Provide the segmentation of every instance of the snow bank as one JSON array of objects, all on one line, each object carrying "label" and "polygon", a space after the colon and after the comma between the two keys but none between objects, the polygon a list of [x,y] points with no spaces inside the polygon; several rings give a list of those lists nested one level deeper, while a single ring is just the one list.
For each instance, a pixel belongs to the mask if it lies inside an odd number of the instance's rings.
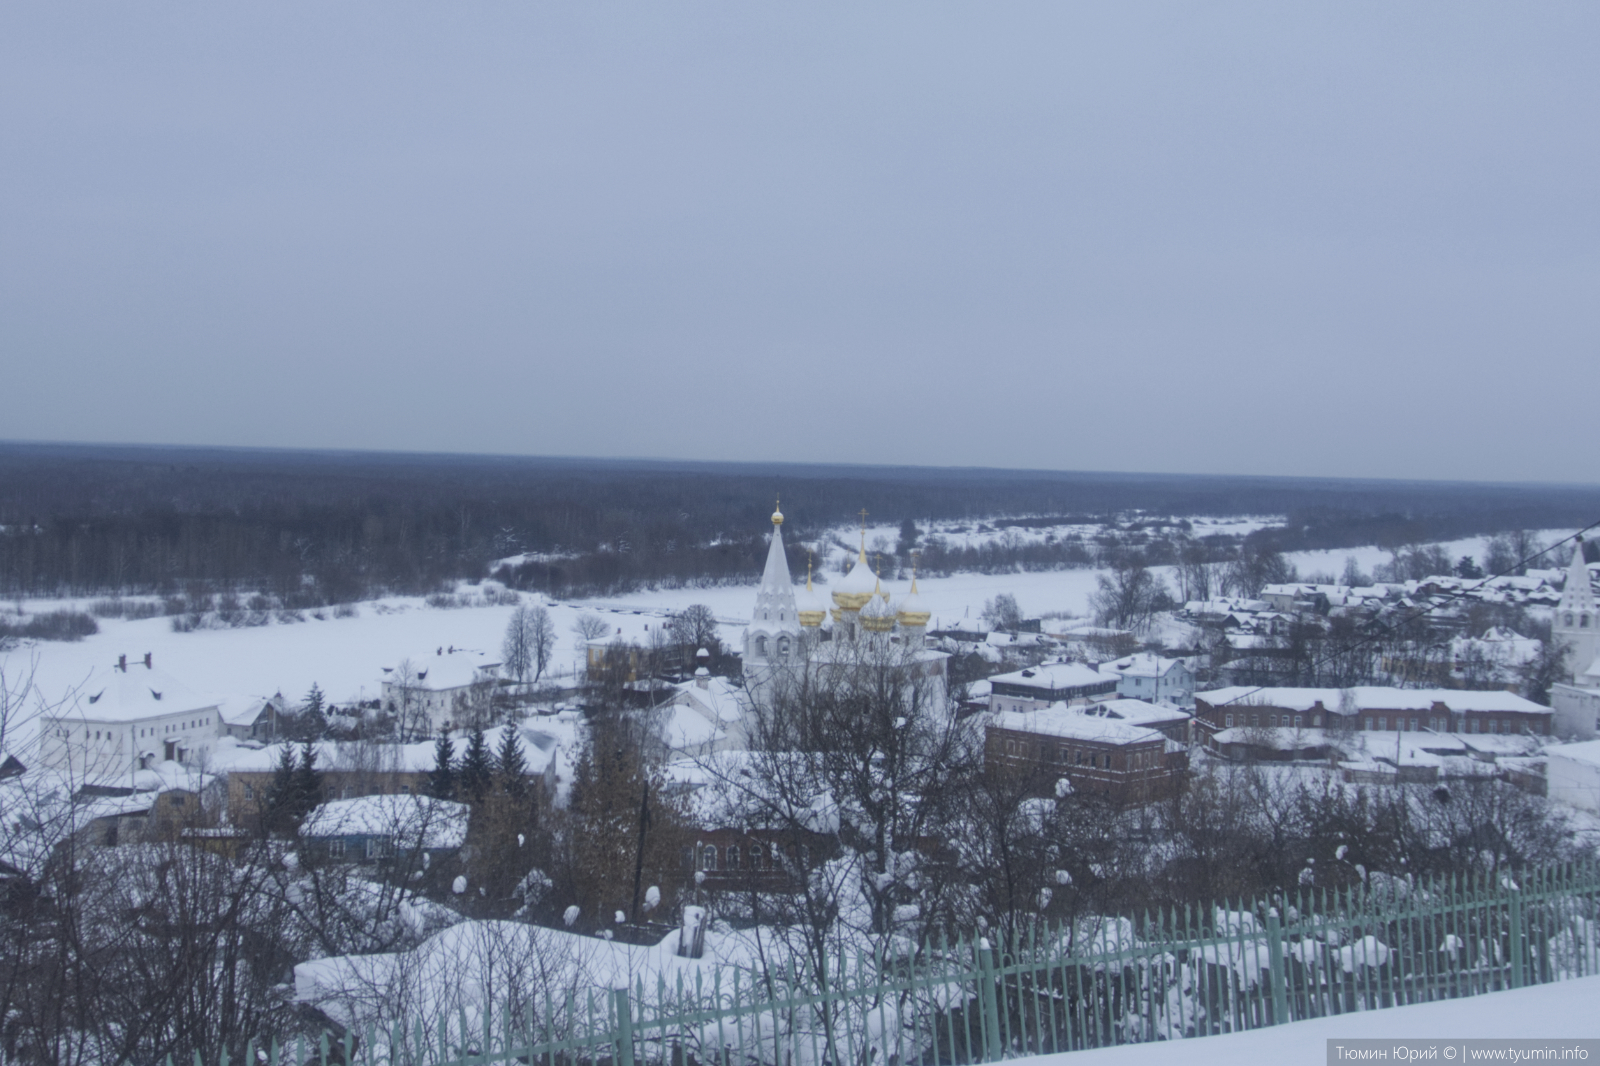
[{"label": "snow bank", "polygon": [[1167,1066],[1180,1057],[1185,1066],[1238,1066],[1245,1063],[1307,1063],[1324,1061],[1326,1041],[1358,1038],[1501,1039],[1566,1039],[1589,1036],[1595,1030],[1594,1005],[1600,1001],[1600,977],[1585,978],[1455,1000],[1343,1015],[1225,1035],[1186,1040],[1179,1045],[1158,1042],[1007,1060],[1020,1066]]}]

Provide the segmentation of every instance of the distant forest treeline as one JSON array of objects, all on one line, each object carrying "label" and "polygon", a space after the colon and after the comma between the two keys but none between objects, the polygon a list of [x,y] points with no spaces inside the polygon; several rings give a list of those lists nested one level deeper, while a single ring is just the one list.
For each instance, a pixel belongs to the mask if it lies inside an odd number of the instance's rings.
[{"label": "distant forest treeline", "polygon": [[[1124,518],[1138,511],[1168,517],[1287,514],[1287,526],[1255,535],[1276,550],[1418,543],[1511,529],[1583,525],[1600,515],[1600,487],[1367,481],[766,464],[727,464],[176,448],[0,444],[0,594],[7,596],[167,594],[200,586],[264,591],[289,608],[345,602],[382,592],[428,592],[454,580],[483,577],[493,561],[525,552],[535,557],[504,575],[516,584],[561,596],[619,592],[645,585],[745,581],[759,571],[773,498],[781,493],[791,542],[815,537],[867,508],[873,521],[979,519],[1000,515]],[[979,567],[1090,564],[1093,552],[1074,543],[1055,548],[1018,546],[1014,562],[1003,547],[971,550]],[[964,552],[951,550],[939,563],[960,569]]]}]

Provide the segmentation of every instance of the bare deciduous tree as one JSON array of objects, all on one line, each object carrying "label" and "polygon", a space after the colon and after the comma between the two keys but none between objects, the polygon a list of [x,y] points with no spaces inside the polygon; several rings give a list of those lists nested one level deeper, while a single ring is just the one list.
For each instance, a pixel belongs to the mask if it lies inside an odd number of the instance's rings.
[{"label": "bare deciduous tree", "polygon": [[578,616],[572,627],[572,631],[579,639],[580,647],[592,641],[603,638],[611,632],[611,626],[596,615],[589,613],[583,613]]},{"label": "bare deciduous tree", "polygon": [[503,666],[512,678],[520,682],[526,682],[534,666],[531,610],[525,605],[519,605],[513,612],[507,624],[502,645],[502,656]]},{"label": "bare deciduous tree", "polygon": [[1156,612],[1166,607],[1170,601],[1163,582],[1151,572],[1141,554],[1124,552],[1111,561],[1110,573],[1099,576],[1097,591],[1091,596],[1091,603],[1099,620],[1104,624],[1127,629],[1138,629],[1147,625]]}]

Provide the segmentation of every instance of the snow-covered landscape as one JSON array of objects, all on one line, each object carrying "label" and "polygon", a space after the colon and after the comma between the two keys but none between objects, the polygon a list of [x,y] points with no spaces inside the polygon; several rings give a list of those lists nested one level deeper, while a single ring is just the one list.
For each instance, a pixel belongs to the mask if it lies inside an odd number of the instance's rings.
[{"label": "snow-covered landscape", "polygon": [[316,4],[301,0],[94,6],[15,0],[0,7],[0,593],[0,1066],[936,1066],[1258,1060],[1585,1061],[1600,978],[1600,492],[1594,453],[1598,138],[1600,5],[1013,3]]}]

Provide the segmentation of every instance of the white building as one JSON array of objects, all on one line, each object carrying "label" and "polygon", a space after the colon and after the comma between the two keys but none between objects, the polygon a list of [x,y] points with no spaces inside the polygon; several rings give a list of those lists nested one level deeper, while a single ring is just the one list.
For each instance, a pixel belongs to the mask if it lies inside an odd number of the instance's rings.
[{"label": "white building", "polygon": [[1574,684],[1556,683],[1551,686],[1550,695],[1553,712],[1553,729],[1558,736],[1588,740],[1600,735],[1600,676],[1591,674],[1577,680]]},{"label": "white building", "polygon": [[742,728],[747,708],[743,692],[726,678],[712,677],[706,667],[700,666],[693,680],[672,686],[672,693],[652,710],[658,717],[662,738],[667,747],[678,753],[699,756],[728,748],[742,749],[747,746]]},{"label": "white building", "polygon": [[1057,703],[1082,704],[1112,696],[1117,690],[1120,677],[1084,663],[1062,662],[1043,664],[1017,671],[992,676],[988,680],[990,689],[989,710],[993,713],[1007,712],[1020,713],[1043,709]]},{"label": "white building", "polygon": [[1600,740],[1546,748],[1548,797],[1552,800],[1585,810],[1600,812]]},{"label": "white building", "polygon": [[1140,653],[1100,666],[1100,672],[1118,675],[1117,694],[1122,697],[1157,702],[1164,701],[1179,706],[1190,706],[1193,702],[1195,678],[1188,664],[1181,658],[1166,658],[1150,653]]},{"label": "white building", "polygon": [[435,652],[401,660],[395,667],[383,667],[382,703],[385,710],[403,718],[402,728],[411,733],[426,732],[435,733],[443,729],[464,727],[479,701],[486,698],[499,678],[500,661],[484,653],[450,646],[437,648]]},{"label": "white building", "polygon": [[1593,585],[1593,571],[1583,558],[1583,542],[1579,537],[1559,604],[1555,608],[1552,618],[1552,639],[1567,646],[1566,673],[1577,682],[1590,674],[1600,679],[1600,617]]},{"label": "white building", "polygon": [[41,716],[40,765],[65,772],[79,781],[111,781],[167,761],[203,767],[222,732],[217,699],[197,694],[152,663],[152,655],[146,654],[142,662],[129,663],[124,654],[114,666],[95,672],[68,705]]}]

